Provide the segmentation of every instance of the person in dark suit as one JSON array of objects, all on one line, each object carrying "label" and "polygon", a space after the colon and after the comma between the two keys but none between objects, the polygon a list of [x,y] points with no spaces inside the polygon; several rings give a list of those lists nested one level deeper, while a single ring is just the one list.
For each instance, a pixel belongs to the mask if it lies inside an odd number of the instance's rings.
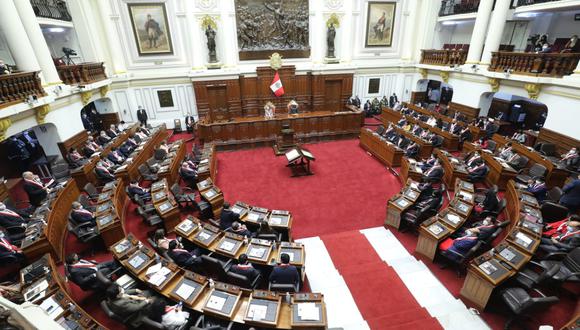
[{"label": "person in dark suit", "polygon": [[108,159],[114,163],[118,165],[122,165],[125,160],[125,157],[119,152],[117,148],[112,148],[110,153],[107,156]]},{"label": "person in dark suit", "polygon": [[185,122],[188,134],[189,133],[194,133],[195,125],[196,124],[195,119],[191,114],[188,114],[185,118]]},{"label": "person in dark suit", "polygon": [[542,237],[539,248],[549,253],[552,252],[568,252],[575,248],[580,246],[580,221],[568,221],[566,231],[562,233],[558,231],[549,238]]},{"label": "person in dark suit", "polygon": [[405,156],[409,157],[410,158],[415,158],[418,154],[419,150],[419,146],[413,141],[406,147],[405,152]]},{"label": "person in dark suit", "polygon": [[429,181],[434,181],[439,180],[443,177],[444,173],[443,167],[441,165],[438,159],[437,159],[432,167],[426,171],[423,175],[423,178],[428,180]]},{"label": "person in dark suit", "polygon": [[448,250],[459,254],[450,253],[446,254],[449,258],[457,261],[461,260],[459,255],[464,255],[472,248],[477,244],[478,240],[478,236],[479,230],[475,228],[470,229],[466,230],[463,236],[455,238],[449,238],[440,243],[439,248],[441,252]]},{"label": "person in dark suit", "polygon": [[475,167],[483,163],[484,162],[479,152],[475,152],[469,156],[465,161],[466,166],[469,168]]},{"label": "person in dark suit", "polygon": [[473,140],[473,136],[469,128],[469,126],[465,126],[460,132],[459,134],[460,138],[460,142],[469,141]]},{"label": "person in dark suit", "polygon": [[278,236],[279,233],[275,230],[270,227],[267,221],[263,220],[259,222],[259,228],[257,232],[256,233],[256,237],[258,237],[261,235],[273,235]]},{"label": "person in dark suit", "polygon": [[169,242],[169,247],[168,254],[177,265],[181,267],[192,271],[196,271],[202,263],[201,254],[199,250],[189,251],[183,248],[183,246],[177,240],[173,240]]},{"label": "person in dark suit", "polygon": [[580,179],[576,179],[564,186],[562,189],[564,193],[561,197],[559,203],[565,206],[569,209],[570,213],[574,213],[580,206]]},{"label": "person in dark suit", "polygon": [[529,180],[526,190],[527,191],[534,195],[534,197],[539,201],[537,202],[542,202],[546,199],[548,190],[546,185],[544,181],[540,178],[534,178],[536,179]]},{"label": "person in dark suit", "polygon": [[438,159],[436,155],[435,154],[431,154],[429,158],[425,161],[418,163],[419,168],[423,171],[425,171],[431,168],[435,164]]},{"label": "person in dark suit", "polygon": [[146,111],[142,106],[138,106],[137,114],[137,118],[142,126],[146,127],[147,125],[148,116]]},{"label": "person in dark suit", "polygon": [[193,168],[191,166],[188,162],[183,162],[179,170],[179,173],[182,178],[188,185],[190,187],[193,189],[197,188],[196,187],[197,179],[197,171]]},{"label": "person in dark suit", "polygon": [[394,92],[389,98],[389,107],[392,108],[393,108],[398,101],[398,98],[396,94]]},{"label": "person in dark suit", "polygon": [[489,170],[488,166],[483,162],[478,165],[472,167],[468,167],[468,180],[472,181],[477,179],[487,174]]},{"label": "person in dark suit", "polygon": [[88,161],[74,148],[70,148],[67,154],[67,159],[69,163],[72,167],[77,168],[83,166]]},{"label": "person in dark suit", "polygon": [[91,157],[94,153],[99,152],[103,149],[95,142],[94,143],[94,138],[91,136],[89,136],[85,145],[83,148],[83,153],[87,158]]},{"label": "person in dark suit", "polygon": [[231,210],[229,202],[224,202],[222,212],[220,216],[220,227],[223,231],[224,230],[231,227],[233,223],[240,220],[239,215]]},{"label": "person in dark suit", "polygon": [[252,237],[255,235],[249,230],[248,230],[246,226],[241,224],[237,221],[234,221],[231,226],[224,231],[228,232],[235,233],[235,234],[247,237]]},{"label": "person in dark suit", "polygon": [[579,167],[578,166],[580,162],[580,156],[576,147],[571,149],[567,153],[562,155],[561,162],[563,165],[570,169],[575,169],[573,168]]},{"label": "person in dark suit", "polygon": [[485,197],[483,201],[475,206],[474,210],[477,216],[478,215],[484,212],[492,212],[497,210],[499,206],[499,199],[495,190],[493,189],[488,189],[485,194]]},{"label": "person in dark suit", "polygon": [[20,226],[25,227],[27,222],[20,214],[6,207],[5,203],[0,202],[0,227],[7,228]]},{"label": "person in dark suit", "polygon": [[460,228],[456,233],[450,236],[453,238],[464,236],[466,230],[476,228],[477,230],[476,234],[478,239],[482,241],[489,239],[499,226],[499,224],[492,216],[488,216],[481,221],[474,222],[473,224]]},{"label": "person in dark suit", "polygon": [[125,292],[122,287],[115,283],[112,283],[106,290],[107,304],[111,311],[123,319],[136,314],[138,318],[144,315],[147,315],[150,307],[153,302],[153,299],[148,292],[144,292],[140,290],[136,289],[129,290]]},{"label": "person in dark suit", "polygon": [[5,265],[9,262],[16,262],[20,263],[25,262],[26,258],[21,249],[13,244],[3,231],[0,231],[0,261],[1,259]]},{"label": "person in dark suit", "polygon": [[96,167],[95,168],[95,173],[98,179],[107,182],[114,181],[115,177],[111,171],[113,170],[109,168],[108,168],[103,161],[99,161]]},{"label": "person in dark suit", "polygon": [[246,276],[250,282],[253,282],[255,278],[259,276],[260,272],[254,268],[252,264],[248,262],[248,256],[244,253],[238,257],[238,263],[232,266],[230,270],[232,272],[241,275]]},{"label": "person in dark suit", "polygon": [[145,199],[150,199],[151,195],[149,189],[143,188],[140,186],[138,181],[134,180],[132,180],[129,185],[128,187],[128,191],[131,196],[138,195],[140,198]]},{"label": "person in dark suit", "polygon": [[50,189],[45,186],[36,175],[31,172],[27,171],[23,173],[23,187],[28,196],[31,205],[38,208],[46,198],[50,192]]},{"label": "person in dark suit", "polygon": [[81,223],[90,223],[94,225],[96,225],[96,219],[94,215],[91,211],[84,209],[81,203],[75,201],[72,204],[71,218],[76,222],[80,224]]},{"label": "person in dark suit", "polygon": [[455,135],[458,135],[461,131],[461,127],[458,123],[457,120],[453,119],[451,124],[449,127],[449,132],[450,132]]},{"label": "person in dark suit", "polygon": [[269,282],[277,284],[295,284],[300,282],[300,275],[296,267],[290,264],[290,258],[288,254],[282,253],[280,257],[281,263],[274,267],[269,277]]},{"label": "person in dark suit", "polygon": [[81,260],[77,253],[71,253],[65,259],[66,267],[68,271],[70,280],[81,288],[106,289],[100,285],[101,283],[97,277],[97,273],[101,274],[108,279],[111,275],[119,266],[115,261],[110,261],[98,263],[94,261]]},{"label": "person in dark suit", "polygon": [[118,150],[122,157],[127,158],[129,157],[133,150],[134,150],[130,144],[127,141],[123,143]]},{"label": "person in dark suit", "polygon": [[97,143],[101,145],[102,146],[110,142],[111,140],[111,138],[107,135],[105,131],[101,131],[98,137],[97,138]]}]

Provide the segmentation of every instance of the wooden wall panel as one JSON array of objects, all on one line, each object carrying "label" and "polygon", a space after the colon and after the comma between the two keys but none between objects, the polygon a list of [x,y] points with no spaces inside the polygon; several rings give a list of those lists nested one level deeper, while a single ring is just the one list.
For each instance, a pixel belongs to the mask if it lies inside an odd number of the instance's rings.
[{"label": "wooden wall panel", "polygon": [[411,93],[410,103],[415,104],[422,102],[424,102],[426,98],[426,92],[414,91]]},{"label": "wooden wall panel", "polygon": [[461,104],[453,102],[450,102],[448,106],[449,106],[450,114],[455,114],[453,113],[458,112],[466,116],[470,121],[475,119],[475,118],[479,117],[480,109],[481,108],[476,108]]},{"label": "wooden wall panel", "polygon": [[84,145],[88,138],[88,134],[87,131],[83,130],[66,140],[61,142],[58,142],[57,144],[63,158],[66,159],[66,157],[70,148],[74,148],[78,149]]},{"label": "wooden wall panel", "polygon": [[488,117],[492,117],[496,118],[499,113],[502,113],[506,115],[509,115],[510,111],[510,106],[511,102],[506,100],[494,98],[493,97],[492,102],[488,113]]},{"label": "wooden wall panel", "polygon": [[580,148],[580,140],[575,139],[566,135],[560,133],[546,128],[541,128],[536,142],[545,142],[555,144],[558,152],[562,154],[568,151],[573,147]]},{"label": "wooden wall panel", "polygon": [[226,89],[227,105],[227,109],[230,115],[234,117],[241,116],[242,114],[242,110],[240,92],[240,79],[230,79],[228,80],[204,81],[195,81],[193,84],[196,97],[196,102],[198,109],[198,113],[201,118],[207,117],[208,113],[211,117],[210,111],[219,110],[211,107],[213,100],[210,99],[210,90],[221,87]]},{"label": "wooden wall panel", "polygon": [[120,121],[119,113],[117,112],[113,112],[115,113],[101,113],[100,116],[103,122],[102,124],[104,128],[108,128],[112,124],[116,125],[121,122]]}]

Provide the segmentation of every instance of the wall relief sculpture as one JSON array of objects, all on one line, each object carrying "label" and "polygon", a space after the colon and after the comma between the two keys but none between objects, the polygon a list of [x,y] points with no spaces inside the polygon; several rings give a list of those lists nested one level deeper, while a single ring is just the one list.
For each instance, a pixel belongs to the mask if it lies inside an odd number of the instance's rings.
[{"label": "wall relief sculpture", "polygon": [[309,19],[308,0],[236,0],[236,16],[239,54],[241,60],[265,59],[274,52],[278,52],[286,58],[306,58],[310,56],[309,37]]}]

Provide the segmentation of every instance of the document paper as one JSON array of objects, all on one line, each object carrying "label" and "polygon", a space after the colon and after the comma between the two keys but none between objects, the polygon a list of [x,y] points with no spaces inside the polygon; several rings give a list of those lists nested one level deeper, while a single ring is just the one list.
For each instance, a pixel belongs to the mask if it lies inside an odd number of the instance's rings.
[{"label": "document paper", "polygon": [[195,290],[195,288],[187,284],[182,284],[179,288],[175,293],[180,297],[185,300],[187,300]]},{"label": "document paper", "polygon": [[251,320],[258,321],[263,320],[266,316],[267,310],[267,306],[261,305],[253,304],[249,306],[248,314],[247,317],[253,319]]},{"label": "document paper", "polygon": [[224,298],[212,295],[209,299],[207,305],[207,307],[215,310],[221,311],[226,301],[226,299]]},{"label": "document paper", "polygon": [[298,315],[301,320],[306,321],[318,321],[319,319],[319,307],[314,303],[299,303],[298,306]]}]

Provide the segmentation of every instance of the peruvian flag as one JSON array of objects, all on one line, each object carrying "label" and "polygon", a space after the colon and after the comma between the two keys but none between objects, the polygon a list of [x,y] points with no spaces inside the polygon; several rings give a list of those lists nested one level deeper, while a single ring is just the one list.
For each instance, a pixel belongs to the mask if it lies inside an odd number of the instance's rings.
[{"label": "peruvian flag", "polygon": [[274,77],[274,78],[270,87],[274,94],[278,97],[279,97],[285,94],[284,89],[278,73],[277,70]]}]

